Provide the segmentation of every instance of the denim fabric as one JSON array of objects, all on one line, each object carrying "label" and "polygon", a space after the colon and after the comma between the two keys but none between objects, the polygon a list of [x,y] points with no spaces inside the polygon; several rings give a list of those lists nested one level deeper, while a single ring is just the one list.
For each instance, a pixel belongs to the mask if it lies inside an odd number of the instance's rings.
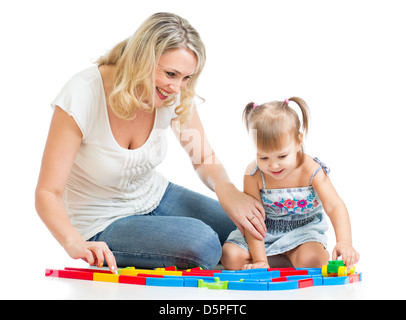
[{"label": "denim fabric", "polygon": [[135,215],[115,221],[103,231],[92,237],[89,241],[105,241],[116,258],[117,265],[121,267],[132,266],[140,268],[148,268],[163,267],[175,265],[181,268],[188,268],[198,266],[211,270],[219,261],[221,257],[221,246],[235,226],[222,209],[218,201],[184,188],[170,182],[158,207],[150,213],[145,215]]}]

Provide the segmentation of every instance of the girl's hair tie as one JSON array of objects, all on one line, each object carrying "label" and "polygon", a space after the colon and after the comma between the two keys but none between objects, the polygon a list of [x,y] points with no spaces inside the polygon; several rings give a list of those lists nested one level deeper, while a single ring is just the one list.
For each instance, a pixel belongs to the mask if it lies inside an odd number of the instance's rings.
[{"label": "girl's hair tie", "polygon": [[289,99],[285,99],[284,101],[288,106],[290,101],[289,100]]},{"label": "girl's hair tie", "polygon": [[253,109],[257,108],[258,106],[259,108],[259,105],[255,103],[253,105]]}]

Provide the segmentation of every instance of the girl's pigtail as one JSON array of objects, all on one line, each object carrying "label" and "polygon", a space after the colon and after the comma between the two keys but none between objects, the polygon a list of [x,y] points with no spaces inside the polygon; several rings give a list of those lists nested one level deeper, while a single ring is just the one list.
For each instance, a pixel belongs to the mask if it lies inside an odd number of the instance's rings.
[{"label": "girl's pigtail", "polygon": [[285,104],[287,100],[289,101],[293,101],[300,107],[302,114],[302,129],[304,136],[308,131],[310,117],[310,113],[309,108],[307,104],[302,98],[296,97],[292,97],[290,98],[285,100]]},{"label": "girl's pigtail", "polygon": [[247,104],[243,112],[243,120],[245,125],[247,129],[248,131],[249,129],[249,125],[248,121],[250,113],[257,107],[259,106],[253,102],[251,102]]}]

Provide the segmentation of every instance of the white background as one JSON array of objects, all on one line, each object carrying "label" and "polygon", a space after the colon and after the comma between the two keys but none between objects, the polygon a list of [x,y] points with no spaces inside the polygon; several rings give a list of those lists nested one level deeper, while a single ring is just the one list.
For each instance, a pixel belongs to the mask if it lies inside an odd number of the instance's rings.
[{"label": "white background", "polygon": [[[349,209],[352,223],[354,247],[362,254],[358,270],[382,280],[377,290],[385,297],[385,285],[390,282],[379,276],[397,275],[391,267],[404,265],[404,229],[406,212],[404,155],[405,77],[406,71],[405,22],[402,1],[351,0],[331,1],[322,0],[246,1],[129,1],[121,0],[19,1],[2,2],[0,10],[0,110],[1,167],[0,186],[1,213],[0,228],[0,271],[9,271],[18,266],[42,273],[47,266],[61,268],[81,263],[70,259],[49,233],[36,214],[34,206],[34,192],[52,111],[49,104],[70,77],[85,68],[118,42],[131,35],[148,16],[159,11],[174,12],[186,18],[199,32],[207,48],[207,63],[196,90],[207,101],[198,107],[209,140],[225,166],[232,181],[241,189],[244,169],[254,156],[240,117],[243,109],[250,100],[259,103],[299,96],[306,100],[311,110],[310,131],[305,144],[306,152],[321,159],[331,168],[331,179]],[[185,153],[170,134],[170,150],[165,161],[159,168],[171,181],[212,196],[195,174]],[[2,290],[1,297],[18,297],[18,291],[10,281],[9,296]],[[334,247],[334,231],[330,229],[329,251]],[[396,292],[393,297],[406,298],[404,290]]]}]

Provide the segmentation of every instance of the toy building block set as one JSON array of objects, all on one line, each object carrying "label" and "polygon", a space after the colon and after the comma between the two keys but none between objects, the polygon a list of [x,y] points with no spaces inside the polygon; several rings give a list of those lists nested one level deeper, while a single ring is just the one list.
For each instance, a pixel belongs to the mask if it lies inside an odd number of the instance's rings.
[{"label": "toy building block set", "polygon": [[46,269],[45,276],[50,277],[109,282],[151,286],[180,287],[195,287],[212,289],[243,290],[273,291],[278,290],[290,290],[316,286],[344,285],[362,281],[362,274],[355,271],[355,267],[348,268],[340,261],[330,261],[328,265],[321,268],[266,268],[235,271],[227,270],[204,270],[200,268],[195,268],[184,270],[178,270],[177,267],[159,268],[152,270],[135,269],[133,266],[118,270],[118,274],[112,274],[109,270],[74,268],[65,268],[64,270]]}]

